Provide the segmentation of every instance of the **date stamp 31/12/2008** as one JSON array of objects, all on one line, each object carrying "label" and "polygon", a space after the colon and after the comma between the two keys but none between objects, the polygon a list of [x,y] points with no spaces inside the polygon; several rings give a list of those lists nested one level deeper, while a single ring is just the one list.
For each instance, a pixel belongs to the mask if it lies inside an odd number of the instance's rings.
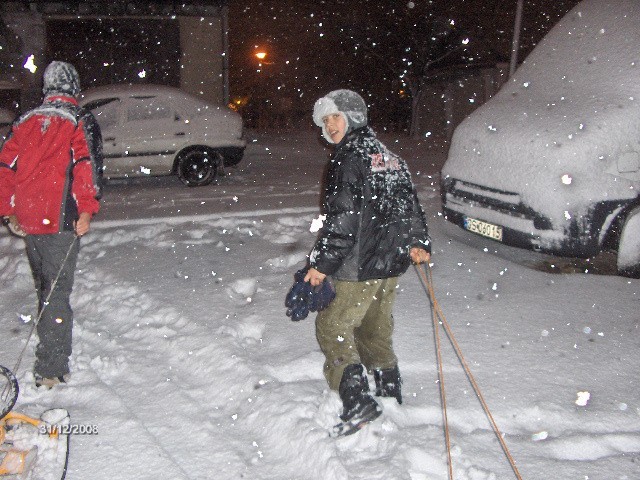
[{"label": "date stamp 31/12/2008", "polygon": [[39,425],[39,433],[47,435],[98,435],[98,426],[91,424],[49,424],[44,422]]}]

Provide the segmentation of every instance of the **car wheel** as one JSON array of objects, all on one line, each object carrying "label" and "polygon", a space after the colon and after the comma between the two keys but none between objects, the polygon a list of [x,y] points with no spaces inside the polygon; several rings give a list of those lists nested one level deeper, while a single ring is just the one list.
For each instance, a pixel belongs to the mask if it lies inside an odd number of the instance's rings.
[{"label": "car wheel", "polygon": [[192,149],[180,154],[177,163],[177,174],[181,181],[186,185],[191,187],[209,185],[217,176],[219,162],[222,160],[220,154],[210,149],[200,148]]},{"label": "car wheel", "polygon": [[640,207],[636,207],[629,214],[625,220],[620,237],[618,249],[617,263],[618,273],[621,275],[636,278],[640,278]]}]

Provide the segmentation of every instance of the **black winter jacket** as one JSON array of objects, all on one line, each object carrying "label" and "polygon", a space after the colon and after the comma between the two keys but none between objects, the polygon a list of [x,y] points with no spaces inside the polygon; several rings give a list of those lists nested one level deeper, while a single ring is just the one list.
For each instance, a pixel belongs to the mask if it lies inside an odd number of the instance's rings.
[{"label": "black winter jacket", "polygon": [[431,252],[431,246],[424,213],[420,205],[406,163],[382,144],[369,127],[365,126],[348,133],[336,147],[328,170],[324,203],[326,217],[318,239],[310,254],[310,266],[339,280],[358,281],[395,277],[405,272],[410,264],[409,251],[411,247],[419,247]]}]

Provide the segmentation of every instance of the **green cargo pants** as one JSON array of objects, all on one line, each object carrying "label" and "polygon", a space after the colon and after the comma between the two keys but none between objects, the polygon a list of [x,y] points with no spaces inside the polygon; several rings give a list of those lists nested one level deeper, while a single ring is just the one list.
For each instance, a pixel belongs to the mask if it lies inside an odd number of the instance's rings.
[{"label": "green cargo pants", "polygon": [[392,312],[398,279],[394,278],[356,282],[348,281],[335,281],[336,297],[328,308],[318,313],[316,320],[316,333],[318,342],[325,357],[324,374],[331,389],[338,390],[344,368],[350,364],[363,364],[367,370],[392,368],[397,365],[397,358],[393,351],[392,344],[393,323]]}]

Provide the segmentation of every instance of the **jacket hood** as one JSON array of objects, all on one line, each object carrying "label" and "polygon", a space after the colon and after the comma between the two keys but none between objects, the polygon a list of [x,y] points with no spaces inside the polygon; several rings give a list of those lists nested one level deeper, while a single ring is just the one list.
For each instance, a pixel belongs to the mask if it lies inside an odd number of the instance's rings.
[{"label": "jacket hood", "polygon": [[331,144],[332,141],[324,126],[323,117],[335,113],[341,113],[345,119],[347,126],[345,134],[349,133],[353,130],[366,126],[368,122],[367,113],[367,105],[363,98],[357,93],[353,91],[345,89],[339,89],[331,92],[316,101],[313,112],[313,119],[315,124],[322,128],[323,135]]},{"label": "jacket hood", "polygon": [[45,70],[43,81],[43,92],[45,96],[57,94],[67,95],[75,97],[80,93],[80,81],[79,76],[74,66],[69,63],[58,61],[52,61]]}]

